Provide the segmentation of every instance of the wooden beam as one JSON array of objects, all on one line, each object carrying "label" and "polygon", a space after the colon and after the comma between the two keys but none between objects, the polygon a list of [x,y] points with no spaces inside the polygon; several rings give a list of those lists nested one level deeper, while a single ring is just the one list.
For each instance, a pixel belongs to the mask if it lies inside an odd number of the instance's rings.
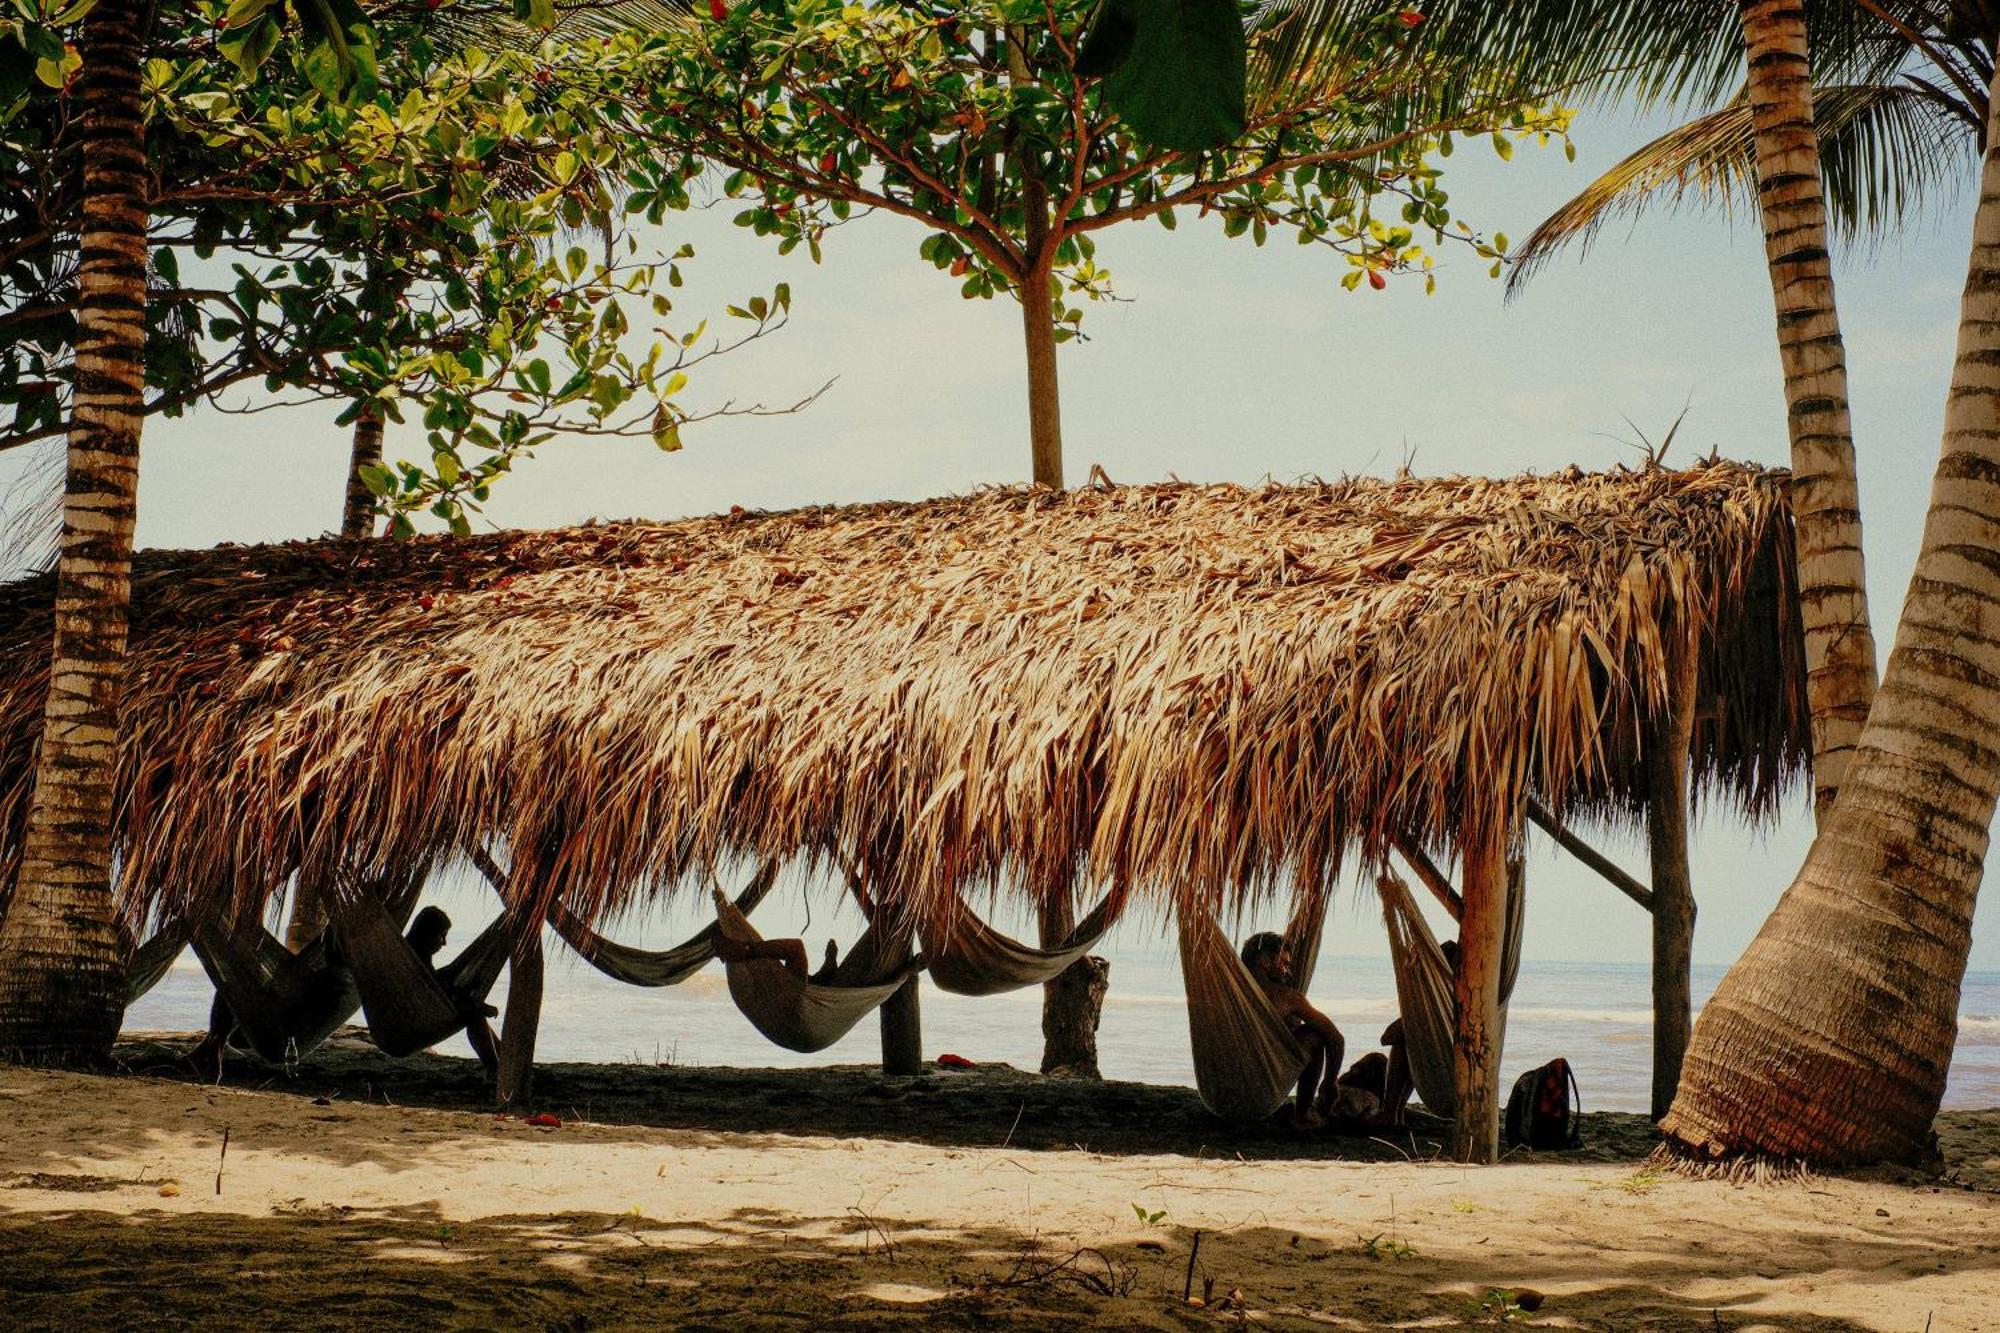
[{"label": "wooden beam", "polygon": [[1677,645],[1671,650],[1669,692],[1665,716],[1645,737],[1649,798],[1647,813],[1652,886],[1653,986],[1653,1058],[1651,1110],[1655,1120],[1665,1115],[1674,1098],[1691,1033],[1691,950],[1696,911],[1688,860],[1689,762],[1696,684],[1696,659],[1689,645]]},{"label": "wooden beam", "polygon": [[1531,795],[1526,806],[1529,819],[1548,834],[1555,842],[1649,912],[1654,910],[1653,891],[1623,870],[1563,825],[1552,811]]},{"label": "wooden beam", "polygon": [[1463,918],[1463,899],[1451,885],[1448,879],[1418,844],[1400,835],[1392,837],[1392,844],[1424,884],[1438,900],[1455,923]]},{"label": "wooden beam", "polygon": [[1456,1016],[1453,1062],[1458,1106],[1452,1133],[1453,1156],[1463,1163],[1490,1163],[1498,1159],[1501,1032],[1499,1013],[1499,990],[1506,925],[1507,872],[1504,821],[1491,811],[1470,811],[1462,827],[1464,909],[1460,920],[1459,959],[1454,981]]}]

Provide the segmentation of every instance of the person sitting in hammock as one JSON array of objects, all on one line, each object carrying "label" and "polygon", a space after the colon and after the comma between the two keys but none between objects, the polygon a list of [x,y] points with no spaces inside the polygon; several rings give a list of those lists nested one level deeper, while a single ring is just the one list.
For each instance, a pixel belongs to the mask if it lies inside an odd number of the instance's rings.
[{"label": "person sitting in hammock", "polygon": [[[1339,1080],[1339,1085],[1372,1093],[1377,1101],[1377,1110],[1366,1123],[1370,1127],[1402,1127],[1406,1122],[1407,1104],[1413,1090],[1402,1017],[1398,1016],[1381,1034],[1380,1040],[1387,1052],[1372,1052],[1360,1058]],[[1458,963],[1458,943],[1449,940],[1441,943],[1440,950],[1454,974]]]},{"label": "person sitting in hammock", "polygon": [[[452,998],[458,1004],[465,1023],[464,1031],[469,1045],[489,1073],[496,1073],[499,1067],[496,1038],[488,1019],[498,1014],[497,1008],[479,998],[466,996],[452,991]],[[412,949],[433,971],[437,971],[435,960],[446,944],[451,924],[450,916],[442,908],[432,905],[419,910],[405,936]]]},{"label": "person sitting in hammock", "polygon": [[829,984],[838,966],[838,949],[836,941],[829,939],[821,967],[816,972],[810,969],[806,946],[801,938],[761,939],[749,942],[735,940],[718,931],[715,938],[715,954],[726,964],[761,959],[775,960],[799,978],[813,984]]},{"label": "person sitting in hammock", "polygon": [[1337,1077],[1344,1052],[1344,1037],[1335,1024],[1286,979],[1290,970],[1289,946],[1283,936],[1272,931],[1254,934],[1242,944],[1241,956],[1246,967],[1262,988],[1308,1058],[1298,1083],[1293,1111],[1294,1125],[1303,1128],[1314,1128],[1323,1122],[1338,1093]]}]

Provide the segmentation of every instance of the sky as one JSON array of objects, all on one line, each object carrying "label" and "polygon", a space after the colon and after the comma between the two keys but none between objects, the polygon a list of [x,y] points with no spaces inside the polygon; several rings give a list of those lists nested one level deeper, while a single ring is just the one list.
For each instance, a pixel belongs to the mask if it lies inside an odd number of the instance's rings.
[{"label": "sky", "polygon": [[[1783,466],[1788,453],[1771,300],[1755,220],[1663,213],[1607,228],[1587,258],[1559,257],[1510,304],[1474,258],[1443,251],[1436,296],[1412,280],[1344,293],[1338,258],[1280,238],[1262,250],[1189,217],[1171,234],[1147,222],[1099,234],[1098,262],[1112,271],[1121,303],[1086,309],[1088,341],[1060,351],[1067,477],[1079,484],[1097,463],[1117,482],[1241,481],[1392,472],[1407,459],[1419,475],[1606,467],[1634,460],[1637,437],[1660,438],[1686,410],[1667,463],[1709,453]],[[782,333],[700,370],[689,403],[788,402],[832,380],[824,396],[799,414],[690,427],[683,452],[665,455],[643,442],[555,441],[503,483],[479,526],[519,527],[946,494],[1028,479],[1027,411],[1018,308],[1006,301],[970,302],[916,253],[923,229],[898,217],[863,218],[829,237],[820,267],[731,225],[732,203],[669,219],[648,242],[696,247],[678,303],[688,322],[787,280],[795,314]],[[1915,554],[1942,420],[1973,201],[1968,189],[1894,241],[1838,255],[1837,284],[1849,360],[1871,596],[1884,652]],[[244,416],[207,412],[146,427],[140,507],[141,544],[178,547],[310,537],[337,527],[348,443],[328,406]],[[1484,230],[1520,236],[1605,168],[1670,122],[1580,116],[1576,160],[1525,145],[1508,165],[1471,144],[1444,165],[1455,211]],[[1696,823],[1697,963],[1728,963],[1747,944],[1801,859],[1810,836],[1809,797],[1802,790],[1775,828],[1748,831],[1722,815]],[[1650,928],[1638,908],[1532,834],[1526,958],[1644,961]],[[1336,913],[1330,953],[1385,952],[1371,909]],[[2000,969],[2000,912],[1988,899],[1976,923],[1972,967]],[[0,455],[0,484],[23,493],[27,460]],[[1603,849],[1643,873],[1643,846],[1611,838]],[[390,457],[421,444],[391,429]]]}]

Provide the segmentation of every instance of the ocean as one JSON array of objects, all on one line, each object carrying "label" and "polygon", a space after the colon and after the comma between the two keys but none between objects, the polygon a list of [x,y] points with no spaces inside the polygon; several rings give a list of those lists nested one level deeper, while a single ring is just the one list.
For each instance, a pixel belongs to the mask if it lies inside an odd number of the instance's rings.
[{"label": "ocean", "polygon": [[[678,987],[655,991],[630,989],[598,974],[558,944],[551,945],[537,1055],[551,1061],[676,1063],[685,1066],[802,1066],[872,1062],[880,1057],[877,1027],[868,1021],[826,1052],[805,1057],[767,1044],[732,1006],[719,968],[711,967]],[[1650,975],[1643,964],[1524,961],[1510,1011],[1503,1066],[1505,1079],[1560,1054],[1572,1062],[1588,1109],[1645,1112],[1650,1098]],[[1178,959],[1165,944],[1149,942],[1104,950],[1113,965],[1099,1041],[1102,1072],[1109,1078],[1190,1086],[1193,1080]],[[924,987],[921,1001],[926,1056],[951,1052],[979,1062],[997,1061],[1032,1070],[1040,1057],[1040,990],[973,1000]],[[1392,974],[1386,956],[1323,955],[1310,994],[1347,1034],[1349,1060],[1369,1049],[1396,1014]],[[1959,1038],[1945,1099],[1946,1107],[2000,1107],[2000,972],[1969,973],[1962,994]],[[195,1030],[205,1026],[212,988],[191,953],[125,1016],[128,1030]],[[1705,1002],[1725,968],[1698,965],[1693,974],[1695,1002]],[[439,1049],[469,1055],[461,1037]],[[825,929],[807,935],[816,959]],[[454,930],[455,944],[471,939],[470,925]]]}]

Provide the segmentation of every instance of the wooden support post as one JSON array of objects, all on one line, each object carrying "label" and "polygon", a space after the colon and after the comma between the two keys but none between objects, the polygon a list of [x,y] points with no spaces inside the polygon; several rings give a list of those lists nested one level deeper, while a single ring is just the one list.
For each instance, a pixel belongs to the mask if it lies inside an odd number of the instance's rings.
[{"label": "wooden support post", "polygon": [[923,1070],[923,1060],[919,986],[921,973],[912,975],[883,1005],[880,1011],[883,1074],[891,1076],[914,1076]]},{"label": "wooden support post", "polygon": [[1499,990],[1506,923],[1507,876],[1505,820],[1496,811],[1469,812],[1460,849],[1463,867],[1459,962],[1455,976],[1456,1026],[1452,1064],[1458,1104],[1451,1147],[1456,1161],[1489,1164],[1498,1157],[1500,1060],[1502,1040],[1499,1010]]},{"label": "wooden support post", "polygon": [[533,938],[518,948],[509,963],[509,986],[499,1043],[496,1100],[503,1107],[525,1107],[531,1091],[534,1054],[542,1004],[544,961],[539,929]]},{"label": "wooden support post", "polygon": [[1691,957],[1696,910],[1688,862],[1689,756],[1693,722],[1697,664],[1691,646],[1680,645],[1671,652],[1669,695],[1665,716],[1645,739],[1649,797],[1647,815],[1652,888],[1653,1054],[1651,1110],[1655,1121],[1665,1115],[1676,1093],[1692,1026]]}]

